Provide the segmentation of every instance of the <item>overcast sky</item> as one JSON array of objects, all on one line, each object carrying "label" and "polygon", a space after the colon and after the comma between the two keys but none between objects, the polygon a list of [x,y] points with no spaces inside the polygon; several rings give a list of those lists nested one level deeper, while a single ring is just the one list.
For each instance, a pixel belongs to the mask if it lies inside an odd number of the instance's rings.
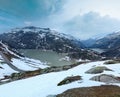
[{"label": "overcast sky", "polygon": [[78,38],[82,39],[86,39],[92,37],[97,37],[110,33],[118,31],[120,31],[120,11],[119,13],[120,7],[120,0],[0,0],[0,31],[1,33],[6,31],[12,28],[17,27],[29,26],[30,25],[42,27],[49,27],[49,28],[57,30],[58,32],[70,34]]}]

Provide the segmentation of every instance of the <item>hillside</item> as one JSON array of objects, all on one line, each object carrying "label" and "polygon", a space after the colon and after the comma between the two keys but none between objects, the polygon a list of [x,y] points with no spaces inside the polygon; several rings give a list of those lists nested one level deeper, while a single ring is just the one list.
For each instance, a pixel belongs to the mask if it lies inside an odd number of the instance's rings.
[{"label": "hillside", "polygon": [[85,46],[81,43],[81,41],[69,35],[63,34],[64,33],[59,33],[55,31],[48,28],[43,28],[37,27],[30,26],[22,28],[17,28],[10,31],[6,33],[0,34],[0,40],[2,40],[2,42],[7,43],[11,48],[18,49],[37,49],[46,50],[50,50],[54,51],[58,53],[68,53],[68,56],[75,59],[82,59],[97,60],[101,58],[101,56],[95,52],[87,50],[85,50]]},{"label": "hillside", "polygon": [[[120,93],[117,91],[120,91],[120,87],[119,69],[120,61],[117,62],[119,63],[113,63],[111,64],[109,63],[114,61],[98,61],[96,62],[92,62],[79,64],[74,67],[71,68],[63,71],[57,72],[53,72],[55,71],[46,74],[42,74],[37,76],[21,80],[16,81],[6,84],[1,85],[0,88],[1,93],[0,94],[1,97],[43,97],[63,97],[63,95],[65,95],[64,97],[106,97],[119,97]],[[99,95],[96,96],[97,93],[101,93],[101,96]],[[67,90],[69,90],[67,92],[63,92]],[[78,96],[77,94],[81,95],[83,96]],[[105,86],[100,86],[102,85],[107,85]],[[110,86],[112,85],[117,85],[115,86]],[[115,89],[111,91],[110,89]],[[76,89],[74,88],[78,88],[78,90]],[[104,91],[105,93],[101,92]],[[82,92],[79,91],[83,90],[82,91]],[[67,89],[72,89],[70,90]],[[62,95],[57,95],[60,94]],[[68,95],[70,96],[65,96]]]},{"label": "hillside", "polygon": [[22,56],[11,49],[6,45],[1,42],[0,43],[0,78],[3,78],[7,75],[8,76],[12,74],[12,73],[16,73],[23,72],[21,73],[28,71],[33,71],[39,69],[40,69],[44,68],[49,67],[40,61],[32,59]]},{"label": "hillside", "polygon": [[120,39],[120,32],[114,32],[116,33],[112,33],[104,37],[97,40],[96,41],[92,46],[92,48],[97,48],[106,49],[110,49],[119,47]]},{"label": "hillside", "polygon": [[90,47],[93,48],[105,49],[105,52],[102,53],[102,55],[108,57],[113,57],[111,58],[115,57],[113,58],[119,58],[120,56],[120,32],[117,32],[110,34],[106,36],[103,38],[96,40],[96,42]]},{"label": "hillside", "polygon": [[14,29],[6,33],[1,34],[0,36],[0,40],[1,40],[6,43],[11,47],[17,49],[37,49],[48,50],[52,50],[58,52],[69,52],[78,50],[80,48],[85,48],[85,47],[80,41],[69,35],[64,34],[60,33],[57,32],[48,28],[42,28],[30,26],[29,27],[19,28]]}]

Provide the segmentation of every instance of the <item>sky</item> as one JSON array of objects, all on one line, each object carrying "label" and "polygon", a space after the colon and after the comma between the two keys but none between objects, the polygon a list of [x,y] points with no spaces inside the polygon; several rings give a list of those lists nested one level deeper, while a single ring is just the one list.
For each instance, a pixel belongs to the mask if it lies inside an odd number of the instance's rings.
[{"label": "sky", "polygon": [[64,33],[72,35],[77,38],[82,39],[95,38],[103,36],[110,33],[120,31],[120,11],[119,13],[120,8],[119,3],[120,5],[120,0],[0,0],[0,33],[2,33],[16,27],[33,26],[48,28],[48,27],[61,33]]}]

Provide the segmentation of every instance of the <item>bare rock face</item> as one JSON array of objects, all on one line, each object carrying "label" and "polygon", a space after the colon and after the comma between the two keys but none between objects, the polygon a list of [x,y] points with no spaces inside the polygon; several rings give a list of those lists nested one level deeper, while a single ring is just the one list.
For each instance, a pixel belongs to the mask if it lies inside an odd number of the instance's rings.
[{"label": "bare rock face", "polygon": [[113,70],[106,68],[108,67],[102,66],[98,66],[93,68],[92,68],[85,72],[86,73],[91,74],[95,74],[102,73],[104,71],[111,71]]},{"label": "bare rock face", "polygon": [[103,74],[101,75],[92,77],[90,80],[99,81],[99,82],[112,83],[120,83],[120,78],[112,75]]}]

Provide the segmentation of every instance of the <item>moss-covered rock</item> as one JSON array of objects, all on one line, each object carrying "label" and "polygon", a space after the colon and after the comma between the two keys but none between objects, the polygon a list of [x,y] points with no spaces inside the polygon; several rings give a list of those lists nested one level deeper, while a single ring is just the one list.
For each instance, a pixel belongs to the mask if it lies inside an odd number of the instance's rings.
[{"label": "moss-covered rock", "polygon": [[78,80],[82,80],[81,76],[69,76],[71,77],[67,77],[59,83],[56,85],[60,86],[65,84],[69,84],[70,83]]},{"label": "moss-covered rock", "polygon": [[92,77],[90,80],[102,82],[109,83],[120,83],[120,78],[113,75],[102,74],[102,75]]},{"label": "moss-covered rock", "polygon": [[86,73],[91,74],[95,74],[102,73],[105,69],[107,71],[111,71],[113,70],[106,68],[108,67],[102,66],[99,66],[92,68],[85,72]]},{"label": "moss-covered rock", "polygon": [[104,64],[115,64],[120,63],[120,60],[111,60],[104,62]]}]

